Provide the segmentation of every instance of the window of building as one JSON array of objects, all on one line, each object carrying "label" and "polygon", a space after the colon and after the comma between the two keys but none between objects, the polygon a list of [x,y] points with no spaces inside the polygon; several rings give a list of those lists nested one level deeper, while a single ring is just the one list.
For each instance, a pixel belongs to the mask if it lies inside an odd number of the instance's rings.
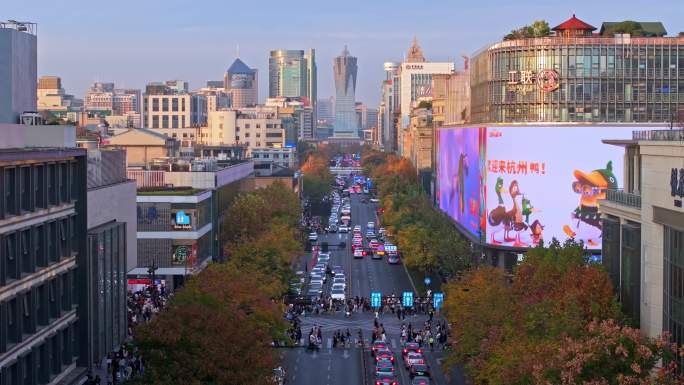
[{"label": "window of building", "polygon": [[33,187],[31,182],[32,176],[32,170],[31,166],[25,166],[20,168],[20,188],[21,210],[25,212],[33,211]]},{"label": "window of building", "polygon": [[50,318],[54,319],[59,318],[60,314],[60,309],[59,304],[57,299],[58,287],[57,289],[58,284],[57,279],[53,279],[48,282],[48,288],[49,308]]},{"label": "window of building", "polygon": [[186,100],[185,98],[181,98],[181,111],[184,112],[186,111]]},{"label": "window of building", "polygon": [[8,167],[4,169],[5,203],[5,209],[6,213],[10,215],[14,215],[18,214],[17,200],[16,189],[17,184],[15,183],[16,179],[16,168],[12,167]]},{"label": "window of building", "polygon": [[187,133],[183,133],[182,136],[183,138],[187,138]]},{"label": "window of building", "polygon": [[266,133],[266,137],[269,138],[281,138],[282,136],[282,134],[278,132],[276,133],[268,132],[270,133]]},{"label": "window of building", "polygon": [[262,127],[261,126],[260,124],[256,124],[256,128],[258,129]]},{"label": "window of building", "polygon": [[35,332],[34,319],[32,312],[33,308],[33,298],[32,291],[30,291],[22,295],[21,294],[22,308],[21,306],[22,314],[22,330],[24,334],[31,334]]},{"label": "window of building", "polygon": [[25,230],[20,232],[21,260],[21,271],[28,274],[34,272],[34,266],[33,253],[34,249],[33,247],[34,243],[32,242],[31,235],[31,229]]},{"label": "window of building", "polygon": [[60,174],[60,183],[59,187],[60,201],[63,203],[70,203],[69,190],[69,164],[65,162],[59,164]]},{"label": "window of building", "polygon": [[264,160],[265,159],[269,159],[270,157],[270,155],[266,153],[263,155]]},{"label": "window of building", "polygon": [[163,115],[162,118],[162,127],[160,128],[169,128],[169,116],[167,115]]},{"label": "window of building", "polygon": [[152,111],[154,112],[158,112],[159,110],[159,99],[158,97],[154,97],[153,99],[152,97]]},{"label": "window of building", "polygon": [[46,284],[43,284],[36,288],[36,309],[37,323],[39,326],[43,326],[47,325],[49,321],[48,306],[48,290]]},{"label": "window of building", "polygon": [[18,299],[15,297],[8,302],[7,311],[7,341],[9,345],[17,344],[20,340],[19,324],[18,323],[17,317],[19,313],[18,308]]},{"label": "window of building", "polygon": [[181,117],[181,128],[187,127],[186,126],[185,116],[183,114]]},{"label": "window of building", "polygon": [[59,237],[59,242],[60,256],[63,258],[69,257],[71,255],[71,251],[69,246],[68,231],[68,218],[58,221]]},{"label": "window of building", "polygon": [[153,117],[152,115],[152,128],[159,128],[159,117],[158,115],[154,115]]},{"label": "window of building", "polygon": [[164,112],[168,112],[169,110],[169,99],[167,98],[163,98],[162,101],[162,111]]},{"label": "window of building", "polygon": [[257,132],[256,135],[257,138],[260,138],[261,136],[259,132]]},{"label": "window of building", "polygon": [[249,138],[250,137],[250,133],[248,132],[246,133],[245,134],[245,138]]},{"label": "window of building", "polygon": [[41,208],[46,208],[47,206],[45,198],[46,196],[45,165],[38,165],[34,168],[36,181],[35,186],[35,203],[36,207]]},{"label": "window of building", "polygon": [[174,97],[172,100],[172,111],[177,112],[178,110],[178,98]]},{"label": "window of building", "polygon": [[45,235],[45,225],[39,225],[34,228],[34,235],[33,240],[36,259],[36,263],[38,267],[46,267],[48,264],[48,259],[46,251],[46,247],[45,242],[46,242]]},{"label": "window of building", "polygon": [[178,115],[172,115],[172,128],[179,128],[179,122]]},{"label": "window of building", "polygon": [[250,128],[250,124],[245,124],[245,128],[248,129]]},{"label": "window of building", "polygon": [[12,233],[4,235],[4,244],[5,258],[6,276],[7,280],[15,280],[20,278],[19,271],[18,250],[17,233]]},{"label": "window of building", "polygon": [[55,220],[50,222],[46,223],[47,250],[49,263],[53,263],[59,261],[59,248],[57,240],[57,226]]},{"label": "window of building", "polygon": [[274,159],[279,159],[280,158],[280,154],[277,154],[277,153],[273,155]]}]

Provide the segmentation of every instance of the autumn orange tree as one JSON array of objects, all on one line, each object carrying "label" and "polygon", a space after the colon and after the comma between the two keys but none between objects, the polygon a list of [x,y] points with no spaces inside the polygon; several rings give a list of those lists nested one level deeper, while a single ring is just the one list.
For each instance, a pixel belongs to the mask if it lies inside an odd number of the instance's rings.
[{"label": "autumn orange tree", "polygon": [[[530,249],[510,279],[494,267],[482,267],[466,274],[461,280],[449,282],[446,289],[445,312],[449,321],[454,327],[452,334],[454,347],[449,357],[451,363],[464,363],[469,375],[475,384],[639,384],[639,382],[615,382],[617,378],[633,375],[632,364],[636,364],[649,376],[657,361],[667,357],[665,349],[656,349],[657,342],[641,338],[634,340],[633,331],[622,327],[607,334],[607,325],[619,325],[623,320],[614,296],[608,275],[598,266],[589,264],[582,244],[571,240],[562,245],[555,240],[547,247],[541,246]],[[621,351],[605,352],[600,342],[609,340],[610,335],[632,341],[632,347],[642,346],[643,355],[650,355],[655,360],[644,360],[632,351],[623,357]],[[601,365],[603,359],[627,361],[620,364]],[[561,382],[570,377],[572,382]]]},{"label": "autumn orange tree", "polygon": [[279,307],[271,301],[267,293],[261,287],[259,274],[245,275],[225,265],[214,264],[190,280],[172,299],[167,308],[150,321],[136,328],[134,336],[136,345],[145,360],[146,368],[144,375],[135,379],[133,383],[158,385],[179,384],[201,385],[212,384],[267,384],[273,368],[277,365],[277,358],[269,343],[282,334],[284,327]]},{"label": "autumn orange tree", "polygon": [[417,184],[417,172],[408,159],[368,149],[362,156],[362,165],[366,173],[374,180],[384,211],[382,217],[383,225],[394,235],[402,252],[404,264],[424,273],[430,273],[436,268],[449,275],[457,274],[468,266],[468,244],[458,232],[449,218],[432,206],[430,199]]}]

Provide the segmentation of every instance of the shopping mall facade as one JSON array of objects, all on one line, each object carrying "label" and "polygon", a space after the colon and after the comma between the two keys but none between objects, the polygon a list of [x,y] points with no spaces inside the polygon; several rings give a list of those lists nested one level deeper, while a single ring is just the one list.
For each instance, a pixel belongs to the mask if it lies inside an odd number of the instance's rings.
[{"label": "shopping mall facade", "polygon": [[602,263],[611,277],[624,313],[650,337],[668,330],[678,344],[684,342],[684,178],[684,37],[666,37],[661,23],[647,23],[651,29],[641,37],[609,33],[605,22],[600,31],[574,17],[553,29],[555,36],[502,41],[475,54],[471,62],[471,122],[438,128],[435,133],[434,189],[436,205],[452,218],[458,230],[472,242],[474,252],[482,261],[510,270],[523,258],[527,249],[556,239],[562,242],[570,238],[583,241],[595,263]]},{"label": "shopping mall facade", "polygon": [[654,32],[655,37],[633,37],[621,34],[609,34],[601,27],[601,33],[594,33],[595,28],[577,19],[574,17],[553,29],[556,36],[504,41],[492,45],[474,55],[471,68],[472,122],[506,123],[531,122],[607,122],[633,123],[669,122],[684,102],[684,37],[664,37],[661,23],[648,23],[660,25],[662,33]]}]

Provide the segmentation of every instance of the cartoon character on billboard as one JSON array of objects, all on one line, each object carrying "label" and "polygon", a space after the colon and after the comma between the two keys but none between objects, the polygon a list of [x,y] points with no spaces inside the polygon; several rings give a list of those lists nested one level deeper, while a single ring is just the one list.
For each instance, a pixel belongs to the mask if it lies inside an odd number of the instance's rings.
[{"label": "cartoon character on billboard", "polygon": [[541,223],[537,218],[530,226],[531,235],[532,243],[534,246],[538,246],[542,238],[543,231],[545,227]]},{"label": "cartoon character on billboard", "polygon": [[459,157],[458,166],[457,178],[456,183],[456,187],[458,196],[459,208],[460,215],[464,215],[466,206],[465,201],[466,197],[465,190],[465,179],[468,175],[468,161],[467,154],[461,153]]},{"label": "cartoon character on billboard", "polygon": [[[499,177],[495,185],[495,189],[498,199],[498,206],[489,212],[488,219],[489,224],[494,227],[500,226],[504,227],[497,230],[492,231],[491,240],[491,244],[501,244],[502,242],[497,240],[495,234],[502,230],[504,231],[503,242],[507,243],[513,242],[512,246],[517,247],[526,247],[528,244],[521,240],[520,233],[528,229],[528,224],[523,221],[523,215],[519,201],[523,194],[520,192],[518,181],[514,180],[510,183],[508,191],[512,201],[512,206],[510,210],[506,209],[502,195],[505,191],[503,178]],[[511,231],[516,232],[515,237],[511,237]]]},{"label": "cartoon character on billboard", "polygon": [[566,225],[562,228],[569,237],[585,241],[587,245],[594,248],[600,246],[601,228],[602,230],[598,201],[605,198],[607,189],[615,189],[618,187],[617,180],[612,171],[612,161],[609,161],[604,169],[596,169],[587,174],[579,170],[574,170],[573,174],[576,180],[572,184],[573,191],[580,195],[579,206],[570,214],[573,221],[572,225]]}]

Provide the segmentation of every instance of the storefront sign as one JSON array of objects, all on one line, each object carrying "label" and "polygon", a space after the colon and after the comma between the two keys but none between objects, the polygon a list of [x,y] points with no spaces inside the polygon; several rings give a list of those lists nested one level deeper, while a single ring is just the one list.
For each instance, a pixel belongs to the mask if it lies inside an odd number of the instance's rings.
[{"label": "storefront sign", "polygon": [[179,245],[175,247],[173,252],[172,261],[175,264],[184,264],[188,259],[190,255],[191,250],[189,246],[183,245]]},{"label": "storefront sign", "polygon": [[406,64],[404,68],[407,70],[421,70],[423,69],[423,65],[419,64]]},{"label": "storefront sign", "polygon": [[682,198],[684,198],[684,168],[671,168],[671,177],[670,181],[671,191],[671,196],[679,199],[674,199],[674,206],[681,208],[682,206]]},{"label": "storefront sign", "polygon": [[183,210],[176,212],[174,219],[174,223],[173,227],[174,229],[187,230],[191,230],[192,228],[190,221],[190,216],[185,213]]},{"label": "storefront sign", "polygon": [[533,91],[535,87],[544,92],[553,92],[559,88],[559,75],[554,69],[544,69],[536,73],[532,71],[509,71],[508,75],[507,89],[510,91],[525,93]]}]

